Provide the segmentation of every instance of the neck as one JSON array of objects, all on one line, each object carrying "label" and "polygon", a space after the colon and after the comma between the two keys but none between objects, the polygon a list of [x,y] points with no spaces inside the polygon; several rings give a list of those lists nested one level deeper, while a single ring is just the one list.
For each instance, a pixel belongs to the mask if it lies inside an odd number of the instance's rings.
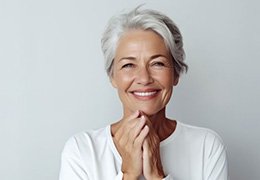
[{"label": "neck", "polygon": [[[152,124],[153,128],[157,134],[161,141],[165,139],[171,135],[174,131],[176,127],[176,121],[171,120],[167,118],[165,112],[165,108],[163,108],[163,109],[156,113],[157,114],[147,115],[147,116],[150,120]],[[128,116],[126,112],[124,115],[124,116]]]},{"label": "neck", "polygon": [[157,113],[153,115],[149,116],[148,116],[152,123],[154,129],[160,139],[160,141],[162,141],[170,136],[174,131],[176,127],[176,121],[173,121],[167,118],[165,114],[165,108],[163,109]]}]

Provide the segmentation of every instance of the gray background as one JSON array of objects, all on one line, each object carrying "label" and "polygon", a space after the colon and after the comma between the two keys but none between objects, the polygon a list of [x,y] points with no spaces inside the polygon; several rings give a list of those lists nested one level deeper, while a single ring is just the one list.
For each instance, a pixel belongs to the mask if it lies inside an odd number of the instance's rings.
[{"label": "gray background", "polygon": [[145,7],[152,8],[162,11],[174,19],[182,31],[187,55],[186,61],[190,67],[188,74],[183,76],[168,107],[168,116],[187,123],[213,129],[221,135],[228,148],[229,167],[231,179],[236,180],[260,180],[259,168],[260,158],[259,108],[260,98],[260,75],[259,71],[260,65],[260,38],[259,11],[260,3],[256,0],[176,0],[130,1],[112,0],[108,1],[58,0],[31,1],[27,0],[0,0],[0,180],[53,180],[58,179],[61,151],[66,140],[72,135],[80,131],[102,127],[117,120],[121,115],[121,107],[115,91],[111,86],[103,69],[103,59],[100,47],[100,39],[108,18],[124,9],[131,9],[142,3],[146,3]]}]

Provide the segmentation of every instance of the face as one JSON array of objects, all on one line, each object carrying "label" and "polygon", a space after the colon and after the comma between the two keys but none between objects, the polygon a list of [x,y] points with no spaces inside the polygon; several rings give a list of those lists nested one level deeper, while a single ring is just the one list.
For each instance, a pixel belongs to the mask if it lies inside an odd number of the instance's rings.
[{"label": "face", "polygon": [[123,105],[124,115],[128,115],[137,110],[141,110],[148,115],[153,115],[164,109],[171,96],[173,88],[178,82],[178,78],[174,76],[174,70],[172,60],[170,53],[165,45],[164,41],[159,35],[152,31],[137,30],[133,30],[124,34],[119,40],[112,69],[111,81],[113,86],[118,90],[118,94]]}]

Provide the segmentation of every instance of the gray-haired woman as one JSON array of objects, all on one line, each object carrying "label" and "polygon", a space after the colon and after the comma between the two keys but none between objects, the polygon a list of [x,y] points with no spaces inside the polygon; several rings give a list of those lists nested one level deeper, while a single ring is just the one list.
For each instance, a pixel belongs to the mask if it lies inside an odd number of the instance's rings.
[{"label": "gray-haired woman", "polygon": [[214,132],[208,129],[191,126],[166,117],[166,106],[170,99],[174,88],[178,83],[180,75],[187,70],[187,66],[184,62],[184,54],[182,38],[180,31],[170,18],[154,10],[141,10],[137,8],[127,13],[113,17],[109,22],[102,39],[102,48],[106,62],[106,69],[112,84],[117,90],[123,109],[123,117],[115,123],[101,129],[79,133],[68,140],[63,150],[60,176],[60,180],[113,180],[120,179],[133,180],[142,179],[153,180],[158,179],[181,180],[226,180],[228,175],[225,148],[220,137]]}]

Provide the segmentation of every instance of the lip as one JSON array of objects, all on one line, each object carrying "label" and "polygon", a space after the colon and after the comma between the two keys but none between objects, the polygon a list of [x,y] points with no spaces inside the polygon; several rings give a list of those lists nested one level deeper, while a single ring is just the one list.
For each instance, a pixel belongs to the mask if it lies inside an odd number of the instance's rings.
[{"label": "lip", "polygon": [[136,98],[140,100],[150,100],[154,98],[158,95],[161,90],[159,89],[137,89],[139,90],[135,90],[131,91],[131,94]]}]

